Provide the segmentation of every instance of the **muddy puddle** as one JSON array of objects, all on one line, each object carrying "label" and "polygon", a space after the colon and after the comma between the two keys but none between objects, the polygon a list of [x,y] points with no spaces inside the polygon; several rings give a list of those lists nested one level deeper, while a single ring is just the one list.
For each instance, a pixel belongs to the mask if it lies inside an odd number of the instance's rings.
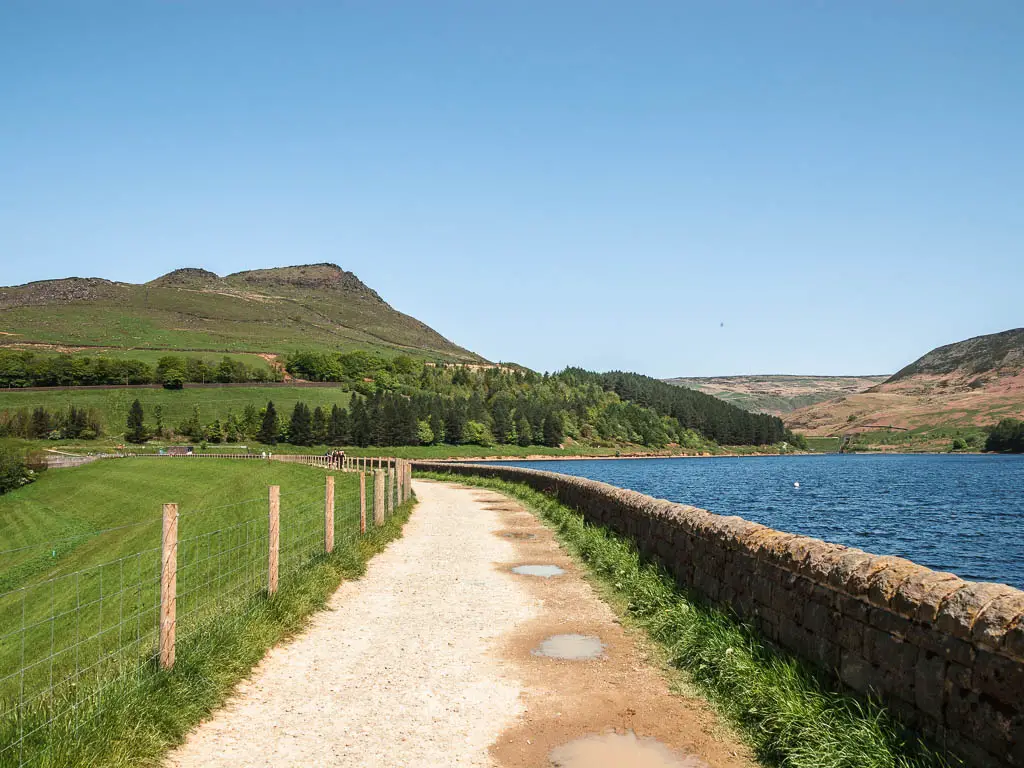
[{"label": "muddy puddle", "polygon": [[598,637],[575,634],[558,634],[550,637],[541,642],[540,646],[531,653],[535,655],[559,659],[579,661],[593,660],[603,656],[605,645]]},{"label": "muddy puddle", "polygon": [[551,765],[557,768],[663,768],[710,768],[706,762],[691,755],[681,755],[654,739],[638,737],[631,731],[624,734],[613,733],[585,737],[556,748],[550,755]]},{"label": "muddy puddle", "polygon": [[513,573],[520,575],[532,576],[544,578],[550,578],[561,575],[565,573],[564,569],[554,565],[521,565],[516,566],[511,569]]}]

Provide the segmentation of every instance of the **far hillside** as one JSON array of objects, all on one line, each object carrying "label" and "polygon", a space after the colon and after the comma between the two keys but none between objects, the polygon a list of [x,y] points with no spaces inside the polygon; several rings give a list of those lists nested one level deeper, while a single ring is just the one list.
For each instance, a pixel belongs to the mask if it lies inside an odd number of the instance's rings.
[{"label": "far hillside", "polygon": [[781,416],[797,409],[835,398],[862,392],[885,381],[886,376],[810,376],[788,375],[744,375],[738,376],[704,377],[682,377],[666,379],[667,383],[692,389],[720,398],[748,411],[766,413]]},{"label": "far hillside", "polygon": [[280,354],[304,349],[376,351],[385,354],[404,354],[442,361],[481,363],[483,359],[451,342],[420,321],[394,309],[354,275],[333,264],[310,265],[245,271],[222,277],[203,269],[180,269],[141,285],[94,278],[72,278],[42,281],[0,289],[0,344],[22,348],[73,351],[91,348]]},{"label": "far hillside", "polygon": [[976,448],[984,443],[983,432],[1004,418],[1021,418],[1024,414],[1024,328],[972,338],[932,350],[882,383],[866,391],[794,411],[786,416],[787,427],[804,431],[811,437],[840,436],[844,434],[864,434],[859,443],[883,448],[909,446],[935,450],[948,448],[952,440],[963,438]]}]

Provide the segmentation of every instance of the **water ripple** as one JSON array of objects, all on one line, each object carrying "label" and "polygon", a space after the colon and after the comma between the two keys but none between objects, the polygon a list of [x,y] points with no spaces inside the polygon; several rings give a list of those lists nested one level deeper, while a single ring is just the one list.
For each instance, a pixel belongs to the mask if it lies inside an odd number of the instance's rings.
[{"label": "water ripple", "polygon": [[510,462],[516,465],[586,477],[728,515],[737,515],[775,528],[849,545],[874,553],[899,555],[935,569],[950,571],[968,579],[1001,582],[1024,588],[1024,456],[873,456],[867,455],[678,459],[610,461]]}]

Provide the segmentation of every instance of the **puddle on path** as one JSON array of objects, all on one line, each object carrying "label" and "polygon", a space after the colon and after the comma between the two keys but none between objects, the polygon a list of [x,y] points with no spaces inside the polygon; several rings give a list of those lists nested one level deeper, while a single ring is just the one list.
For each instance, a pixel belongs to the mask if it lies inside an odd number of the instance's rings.
[{"label": "puddle on path", "polygon": [[631,731],[624,734],[612,733],[600,736],[590,736],[568,743],[553,750],[550,755],[551,765],[557,768],[620,768],[625,765],[634,768],[709,768],[707,763],[692,755],[681,755],[671,750],[663,744],[651,738],[639,738]]},{"label": "puddle on path", "polygon": [[504,532],[500,534],[504,538],[524,540],[528,539],[532,539],[537,538],[535,534],[523,532],[514,532]]},{"label": "puddle on path", "polygon": [[521,575],[533,576],[545,578],[549,578],[566,573],[562,568],[554,565],[522,565],[511,568],[512,572]]},{"label": "puddle on path", "polygon": [[603,655],[605,646],[598,637],[575,634],[560,634],[547,638],[531,653],[535,655],[568,660],[591,660],[599,658]]}]

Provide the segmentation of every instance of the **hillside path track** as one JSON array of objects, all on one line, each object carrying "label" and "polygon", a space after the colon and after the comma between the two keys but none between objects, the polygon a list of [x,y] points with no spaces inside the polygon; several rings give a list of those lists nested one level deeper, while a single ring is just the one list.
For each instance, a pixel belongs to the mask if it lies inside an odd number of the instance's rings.
[{"label": "hillside path track", "polygon": [[[365,577],[344,583],[298,637],[271,650],[223,708],[194,730],[165,763],[172,768],[321,766],[439,768],[443,766],[543,766],[552,747],[590,733],[633,730],[640,736],[653,735],[701,760],[684,765],[746,766],[750,763],[703,703],[671,694],[666,683],[542,525],[515,503],[490,491],[415,480],[418,504],[400,539],[371,560]],[[545,635],[578,630],[600,635],[608,648],[607,659],[585,665],[539,658],[530,652]],[[568,572],[557,580],[512,576],[510,566],[526,562],[556,563]]]}]

